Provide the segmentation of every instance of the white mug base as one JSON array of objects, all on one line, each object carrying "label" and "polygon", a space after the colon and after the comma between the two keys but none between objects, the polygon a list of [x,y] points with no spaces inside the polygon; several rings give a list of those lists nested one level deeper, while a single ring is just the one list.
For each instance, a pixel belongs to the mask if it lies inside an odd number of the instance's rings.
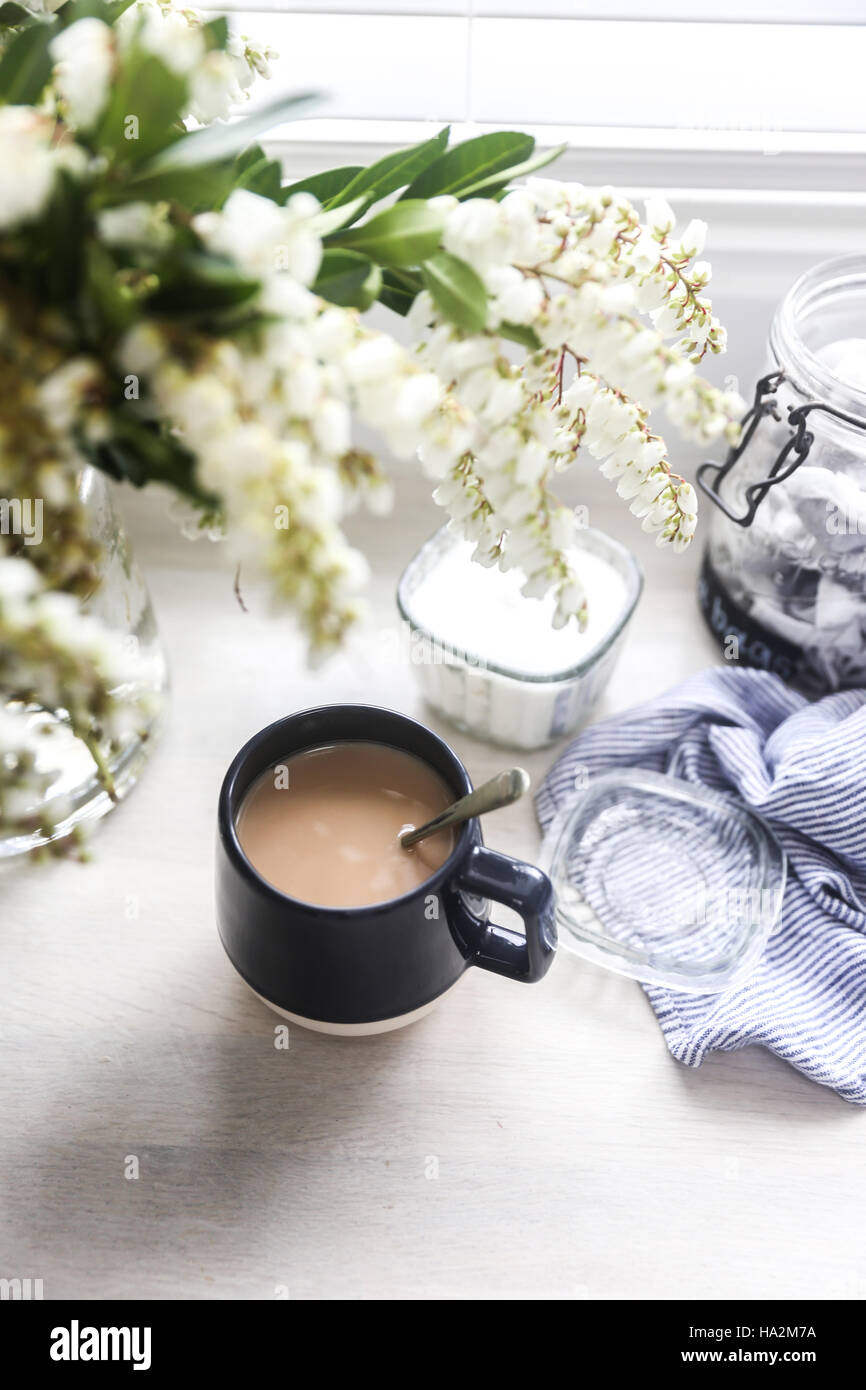
[{"label": "white mug base", "polygon": [[402,1015],[367,1023],[347,1024],[333,1023],[307,1018],[288,1011],[278,1006],[248,986],[253,994],[274,1013],[301,1027],[319,1033],[343,1037],[356,1037],[371,1036],[397,1030],[415,1022],[426,1016],[457,987],[459,980],[447,990],[418,1009]]}]

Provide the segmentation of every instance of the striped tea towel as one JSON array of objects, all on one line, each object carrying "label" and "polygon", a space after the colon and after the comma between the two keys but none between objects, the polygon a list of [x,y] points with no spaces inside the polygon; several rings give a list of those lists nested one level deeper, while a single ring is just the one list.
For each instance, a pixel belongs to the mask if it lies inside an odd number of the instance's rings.
[{"label": "striped tea towel", "polygon": [[549,773],[536,798],[537,815],[544,829],[573,793],[577,768],[639,767],[665,772],[715,790],[730,792],[770,822],[788,857],[789,872],[780,921],[753,976],[744,984],[719,995],[689,995],[658,986],[645,987],[674,1058],[697,1067],[708,1052],[761,1044],[849,1101],[866,1105],[866,690],[846,691],[811,704],[772,675],[758,670],[718,667],[694,676],[667,693],[585,730],[567,749]]}]

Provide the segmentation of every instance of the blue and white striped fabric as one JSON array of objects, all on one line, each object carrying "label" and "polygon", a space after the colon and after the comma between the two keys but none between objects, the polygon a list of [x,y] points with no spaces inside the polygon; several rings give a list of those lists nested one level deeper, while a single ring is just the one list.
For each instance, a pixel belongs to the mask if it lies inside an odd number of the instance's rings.
[{"label": "blue and white striped fabric", "polygon": [[757,1043],[770,1049],[817,1082],[832,1087],[846,1100],[866,1105],[866,691],[847,691],[810,703],[771,674],[753,670],[718,667],[691,678],[664,695],[587,729],[573,742],[551,770],[535,801],[543,828],[573,795],[576,768],[640,767],[666,772],[676,758],[676,776],[712,789],[730,792],[770,822],[788,857],[789,871],[781,918],[756,971],[746,984],[719,995],[688,995],[652,985],[645,988],[675,1059],[697,1067],[711,1050],[729,1051]]}]

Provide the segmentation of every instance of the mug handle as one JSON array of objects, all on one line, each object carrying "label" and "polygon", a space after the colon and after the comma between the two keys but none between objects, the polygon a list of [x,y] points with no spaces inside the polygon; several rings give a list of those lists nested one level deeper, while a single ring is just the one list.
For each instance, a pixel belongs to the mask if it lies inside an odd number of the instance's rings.
[{"label": "mug handle", "polygon": [[544,976],[552,963],[556,947],[556,932],[552,883],[540,869],[483,846],[475,845],[456,878],[458,887],[513,909],[523,918],[525,935],[494,923],[487,923],[483,938],[470,958],[470,963],[513,979],[528,983],[536,982]]}]

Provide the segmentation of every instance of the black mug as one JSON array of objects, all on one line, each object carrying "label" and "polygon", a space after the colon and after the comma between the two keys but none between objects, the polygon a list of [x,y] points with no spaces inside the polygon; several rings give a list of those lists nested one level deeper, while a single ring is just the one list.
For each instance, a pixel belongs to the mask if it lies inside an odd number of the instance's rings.
[{"label": "black mug", "polygon": [[[552,885],[542,870],[484,847],[477,819],[457,828],[455,845],[445,862],[411,892],[383,903],[351,908],[321,907],[292,898],[262,879],[241,849],[236,830],[238,810],[249,787],[267,768],[307,749],[347,741],[376,742],[414,754],[437,772],[458,799],[473,789],[468,774],[455,753],[431,730],[400,713],[366,705],[334,705],[301,712],[277,721],[251,738],[232,762],[220,791],[216,872],[216,909],[220,936],[231,963],[256,994],[279,1013],[314,1030],[351,1035],[386,1031],[421,1017],[473,964],[527,984],[541,979],[552,963],[556,942]],[[524,920],[525,935],[489,921],[489,899],[515,909]]]}]

